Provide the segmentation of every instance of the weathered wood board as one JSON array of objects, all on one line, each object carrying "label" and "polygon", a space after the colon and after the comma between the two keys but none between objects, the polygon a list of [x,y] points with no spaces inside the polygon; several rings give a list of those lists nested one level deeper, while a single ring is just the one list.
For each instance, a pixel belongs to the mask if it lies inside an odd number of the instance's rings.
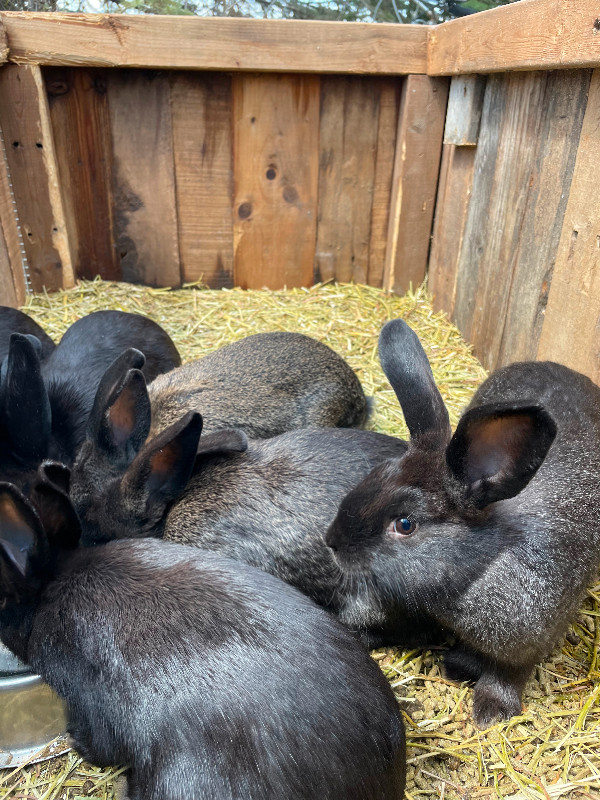
[{"label": "weathered wood board", "polygon": [[547,70],[557,68],[582,68],[600,65],[599,9],[595,0],[521,0],[521,1],[447,22],[429,29],[428,58],[428,75],[452,75],[464,73],[505,72],[511,70]]},{"label": "weathered wood board", "polygon": [[186,282],[201,280],[214,288],[233,286],[233,229],[232,214],[233,170],[232,129],[232,99],[231,76],[214,73],[173,73],[171,77],[171,94],[175,175],[182,279]]},{"label": "weathered wood board", "polygon": [[554,270],[537,354],[538,358],[555,360],[583,372],[595,381],[600,382],[600,196],[598,189],[598,164],[600,160],[600,141],[597,136],[600,125],[600,70],[594,70],[568,200],[557,250]]},{"label": "weathered wood board", "polygon": [[438,79],[412,74],[404,82],[398,127],[389,221],[384,280],[385,287],[403,294],[411,284],[415,289],[425,278],[439,172],[449,82],[445,79]]},{"label": "weathered wood board", "polygon": [[319,118],[319,78],[315,76],[262,75],[258,76],[235,75],[233,83],[234,151],[234,284],[247,288],[308,286],[312,284],[316,234],[317,210]]},{"label": "weathered wood board", "polygon": [[106,71],[85,69],[45,68],[44,72],[61,186],[66,214],[73,221],[72,250],[75,273],[80,277],[91,279],[98,275],[107,280],[120,280],[122,275],[114,239],[114,226],[112,196],[112,147],[107,90],[109,75]]},{"label": "weathered wood board", "polygon": [[24,302],[26,291],[26,285],[23,264],[23,254],[17,221],[16,206],[10,186],[10,179],[4,154],[0,154],[0,304],[16,307]]},{"label": "weathered wood board", "polygon": [[567,73],[516,73],[503,76],[491,76],[488,81],[475,164],[471,196],[458,264],[453,318],[488,369],[518,359],[534,357],[541,326],[541,318],[551,275],[551,267],[565,209],[564,187],[569,185],[582,119],[589,75],[585,70]]},{"label": "weathered wood board", "polygon": [[62,66],[119,67],[277,72],[380,74],[425,73],[427,61],[427,31],[425,26],[288,20],[269,20],[188,16],[2,12],[0,16],[6,30],[11,59],[14,63]]},{"label": "weathered wood board", "polygon": [[42,76],[38,67],[19,67],[7,65],[0,70],[0,125],[4,136],[7,160],[23,238],[24,246],[29,265],[32,287],[35,291],[56,289],[73,284],[74,279],[70,248],[71,237],[70,222],[64,212],[47,101]]},{"label": "weathered wood board", "polygon": [[107,86],[112,140],[114,224],[115,244],[123,280],[158,286],[177,286],[181,283],[176,205],[169,81],[164,74],[125,70],[110,74]]}]

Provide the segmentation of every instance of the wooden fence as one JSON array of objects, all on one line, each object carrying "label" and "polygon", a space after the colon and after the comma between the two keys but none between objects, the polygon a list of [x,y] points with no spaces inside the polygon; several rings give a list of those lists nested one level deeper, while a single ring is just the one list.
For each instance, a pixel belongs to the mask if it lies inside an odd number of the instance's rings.
[{"label": "wooden fence", "polygon": [[600,71],[600,12],[590,0],[524,0],[516,4],[433,27],[255,20],[0,13],[6,44],[0,43],[0,120],[7,158],[0,165],[0,291],[3,302],[18,304],[26,290],[55,289],[92,275],[169,286],[202,279],[211,286],[296,286],[330,279],[353,280],[400,291],[421,282],[427,273],[437,306],[448,311],[489,368],[521,358],[550,357],[578,368],[600,381],[600,179]]}]

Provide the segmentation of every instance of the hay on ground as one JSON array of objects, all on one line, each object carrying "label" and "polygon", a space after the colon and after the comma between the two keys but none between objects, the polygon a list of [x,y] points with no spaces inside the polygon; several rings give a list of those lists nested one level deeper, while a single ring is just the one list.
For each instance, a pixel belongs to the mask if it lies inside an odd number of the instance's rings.
[{"label": "hay on ground", "polygon": [[[372,653],[390,681],[406,715],[409,750],[408,800],[526,799],[553,800],[560,798],[600,799],[600,583],[592,588],[564,643],[535,672],[524,693],[524,714],[482,733],[471,722],[471,689],[445,681],[440,671],[441,652],[381,649]],[[96,281],[50,296],[30,296],[25,309],[58,341],[67,326],[86,313],[108,307],[147,314],[166,328],[186,361],[199,357],[227,343],[259,331],[289,330],[303,332],[323,341],[345,357],[358,374],[368,395],[374,395],[376,402],[371,428],[390,435],[408,435],[395,395],[387,383],[377,359],[377,338],[384,321],[402,316],[418,334],[429,357],[436,380],[454,423],[486,373],[444,314],[434,313],[424,289],[398,298],[368,286],[328,285],[285,291],[204,290],[197,286],[175,291]],[[0,800],[113,799],[114,771],[91,768],[73,752],[48,762],[0,772]]]}]

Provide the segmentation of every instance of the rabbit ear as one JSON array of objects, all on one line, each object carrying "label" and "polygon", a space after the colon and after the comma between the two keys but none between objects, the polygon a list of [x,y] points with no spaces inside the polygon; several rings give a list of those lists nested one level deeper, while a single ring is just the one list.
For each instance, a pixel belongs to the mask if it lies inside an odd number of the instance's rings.
[{"label": "rabbit ear", "polygon": [[151,407],[144,376],[140,370],[133,369],[128,371],[112,392],[106,403],[88,424],[88,437],[111,458],[129,464],[141,448],[149,433],[151,418]]},{"label": "rabbit ear", "polygon": [[529,483],[542,463],[556,435],[556,424],[546,410],[538,405],[491,404],[470,409],[462,418],[446,451],[446,461],[451,472],[456,478],[467,486],[467,495],[481,509],[493,502],[515,496]]},{"label": "rabbit ear", "polygon": [[52,548],[69,549],[74,549],[78,546],[81,534],[81,529],[79,519],[67,495],[55,486],[43,481],[39,481],[31,495],[36,506],[49,544]]},{"label": "rabbit ear", "polygon": [[435,383],[429,362],[418,338],[409,326],[401,318],[386,323],[379,336],[379,355],[382,367],[400,403],[412,439],[417,439],[425,434],[434,436],[434,443],[444,447],[450,437],[451,432],[447,410]]},{"label": "rabbit ear", "polygon": [[[14,485],[7,483],[0,483],[0,565],[5,567],[7,575],[3,575],[3,569],[0,573],[10,584],[10,575],[16,571],[21,576],[26,576],[29,570],[30,556],[38,548],[38,541],[44,539],[44,533],[39,519],[32,506]],[[9,588],[2,585],[3,594]]]},{"label": "rabbit ear", "polygon": [[145,357],[142,352],[134,348],[128,348],[115,359],[105,372],[98,386],[88,422],[88,437],[93,440],[101,423],[106,408],[125,381],[128,372],[132,369],[141,369],[145,362]]},{"label": "rabbit ear", "polygon": [[42,463],[38,469],[38,475],[41,480],[53,486],[68,496],[69,491],[71,472],[70,468],[60,462],[48,460]]},{"label": "rabbit ear", "polygon": [[164,430],[147,444],[134,460],[121,481],[121,486],[126,506],[134,511],[147,513],[155,519],[161,517],[169,504],[180,495],[190,479],[194,466],[202,427],[202,416],[196,412],[188,412],[184,417]]},{"label": "rabbit ear", "polygon": [[198,445],[195,464],[196,468],[200,465],[204,457],[216,455],[225,455],[245,452],[248,447],[248,439],[246,435],[242,430],[234,429],[226,429],[228,430],[217,431],[201,438]]},{"label": "rabbit ear", "polygon": [[42,377],[38,350],[31,340],[35,339],[39,348],[39,340],[31,336],[14,333],[11,336],[8,354],[2,366],[2,403],[3,421],[11,448],[16,457],[27,464],[41,461],[47,454],[51,429],[51,412],[49,398]]}]

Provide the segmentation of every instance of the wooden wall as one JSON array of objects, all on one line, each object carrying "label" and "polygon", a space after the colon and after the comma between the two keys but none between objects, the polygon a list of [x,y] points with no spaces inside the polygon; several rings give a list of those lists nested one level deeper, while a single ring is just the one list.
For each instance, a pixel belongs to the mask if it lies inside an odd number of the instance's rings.
[{"label": "wooden wall", "polygon": [[[440,156],[448,80],[444,78],[149,70],[25,66],[9,64],[0,69],[0,116],[34,291],[72,284],[74,277],[101,277],[166,286],[201,280],[212,287],[293,287],[334,279],[407,288],[424,280]],[[389,234],[400,225],[411,231],[411,240],[396,245],[385,276]],[[403,152],[405,136],[418,159],[411,175],[403,177],[406,162],[396,163],[396,154]],[[398,202],[398,184],[408,176],[415,184],[409,201]],[[415,227],[422,247],[414,249]]]}]

